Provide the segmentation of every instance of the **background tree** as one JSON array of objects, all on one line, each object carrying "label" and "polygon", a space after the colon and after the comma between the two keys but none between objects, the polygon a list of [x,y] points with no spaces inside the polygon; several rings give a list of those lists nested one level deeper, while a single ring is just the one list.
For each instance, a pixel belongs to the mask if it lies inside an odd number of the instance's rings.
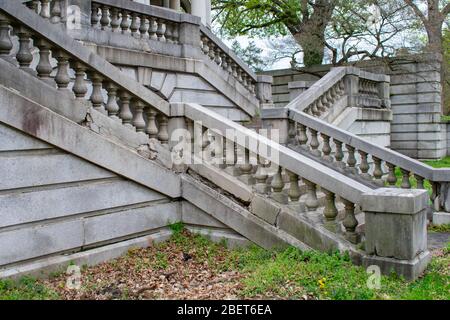
[{"label": "background tree", "polygon": [[265,70],[272,65],[271,61],[263,56],[263,49],[259,48],[254,41],[250,41],[246,47],[241,46],[241,44],[236,39],[232,44],[231,48],[253,71],[258,72]]},{"label": "background tree", "polygon": [[429,51],[443,53],[443,39],[442,35],[444,22],[447,20],[450,13],[450,2],[447,0],[426,0],[426,4],[424,0],[403,0],[420,20],[425,28],[428,38],[428,44],[427,46]]},{"label": "background tree", "polygon": [[214,20],[218,22],[221,26],[221,31],[228,36],[244,35],[261,36],[266,37],[272,35],[285,35],[290,33],[303,50],[304,64],[308,66],[322,63],[324,57],[325,37],[325,30],[332,16],[335,7],[340,0],[212,0],[213,8],[215,13]]}]

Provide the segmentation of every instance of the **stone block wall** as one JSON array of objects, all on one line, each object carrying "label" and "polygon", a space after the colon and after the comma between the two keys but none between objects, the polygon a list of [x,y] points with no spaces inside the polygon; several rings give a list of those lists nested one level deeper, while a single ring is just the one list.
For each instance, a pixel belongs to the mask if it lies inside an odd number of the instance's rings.
[{"label": "stone block wall", "polygon": [[[439,159],[448,154],[447,149],[447,126],[441,123],[442,108],[441,99],[440,67],[441,59],[440,55],[428,54],[401,57],[385,61],[370,61],[359,63],[356,66],[368,71],[376,73],[384,73],[391,76],[390,98],[393,117],[391,124],[391,135],[390,140],[391,148],[413,158],[422,159]],[[307,81],[318,79],[317,75],[325,74],[331,66],[317,66],[300,72],[289,69],[264,72],[274,77],[273,93],[276,106],[281,107],[285,106],[289,100],[289,94],[288,83],[294,81]]]}]

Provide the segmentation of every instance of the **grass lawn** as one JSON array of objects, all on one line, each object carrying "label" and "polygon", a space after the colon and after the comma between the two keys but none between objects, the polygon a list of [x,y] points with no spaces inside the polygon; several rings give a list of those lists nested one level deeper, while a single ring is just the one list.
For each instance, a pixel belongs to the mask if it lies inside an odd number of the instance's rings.
[{"label": "grass lawn", "polygon": [[215,244],[203,237],[191,234],[178,226],[171,240],[145,249],[130,250],[127,255],[112,261],[82,270],[82,286],[80,290],[69,290],[65,288],[66,274],[54,275],[50,280],[38,281],[26,277],[17,283],[6,281],[0,281],[0,299],[187,299],[230,299],[239,298],[258,299],[262,298],[279,299],[450,299],[450,243],[446,248],[433,252],[433,260],[424,276],[415,282],[407,282],[394,275],[381,277],[381,289],[369,289],[367,285],[368,275],[365,269],[352,265],[346,255],[315,252],[303,252],[294,248],[288,248],[282,251],[269,251],[256,247],[229,251],[224,244]]}]

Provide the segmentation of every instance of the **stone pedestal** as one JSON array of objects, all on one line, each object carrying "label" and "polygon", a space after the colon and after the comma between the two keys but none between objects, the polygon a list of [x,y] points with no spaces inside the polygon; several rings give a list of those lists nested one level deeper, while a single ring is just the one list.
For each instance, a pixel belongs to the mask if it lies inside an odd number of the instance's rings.
[{"label": "stone pedestal", "polygon": [[430,258],[427,248],[427,220],[426,215],[428,204],[428,193],[424,190],[407,190],[388,188],[382,188],[362,195],[362,209],[365,213],[365,223],[366,239],[365,248],[367,256],[363,257],[363,265],[368,266],[373,264],[380,267],[382,273],[389,274],[393,271],[409,280],[415,279],[425,270]]}]

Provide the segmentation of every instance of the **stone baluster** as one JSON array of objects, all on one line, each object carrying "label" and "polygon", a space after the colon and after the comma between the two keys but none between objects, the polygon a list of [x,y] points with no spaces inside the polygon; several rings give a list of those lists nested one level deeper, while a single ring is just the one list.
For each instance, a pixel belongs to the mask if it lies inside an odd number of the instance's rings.
[{"label": "stone baluster", "polygon": [[330,191],[326,190],[322,188],[322,190],[325,194],[326,198],[325,208],[323,213],[325,218],[325,226],[332,231],[335,232],[337,231],[336,220],[338,213],[338,211],[336,205],[336,197],[334,193]]},{"label": "stone baluster", "polygon": [[70,83],[69,68],[69,56],[65,53],[61,51],[57,51],[59,52],[56,52],[55,57],[57,61],[57,72],[55,77],[55,81],[59,90],[68,90],[68,87]]},{"label": "stone baluster", "polygon": [[50,16],[51,14],[50,22],[55,24],[61,22],[62,12],[61,4],[60,0],[53,0],[51,5],[51,9]]},{"label": "stone baluster", "polygon": [[249,185],[253,185],[255,182],[254,178],[252,174],[252,170],[253,168],[250,162],[250,150],[246,148],[245,148],[244,152],[244,156],[243,163],[239,166],[241,174],[238,179]]},{"label": "stone baluster", "polygon": [[76,99],[84,99],[88,91],[88,89],[85,78],[86,76],[86,71],[87,69],[82,63],[74,61],[76,62],[73,62],[72,67],[74,69],[75,73],[75,79],[74,84],[72,88],[73,93],[74,92]]},{"label": "stone baluster", "polygon": [[410,174],[411,173],[407,170],[402,168],[400,168],[402,175],[402,179],[401,188],[404,189],[411,189]]},{"label": "stone baluster", "polygon": [[232,60],[231,59],[232,63],[232,74],[235,79],[238,79],[238,67],[236,63]]},{"label": "stone baluster", "polygon": [[31,52],[30,47],[31,36],[29,32],[24,28],[22,27],[18,27],[16,32],[19,39],[19,51],[17,52],[16,59],[19,63],[21,69],[24,69],[28,71],[31,71],[30,66],[33,60],[33,56]]},{"label": "stone baluster", "polygon": [[91,95],[90,100],[94,109],[100,112],[105,114],[107,112],[106,111],[103,106],[104,101],[102,93],[102,87],[103,77],[98,74],[94,72],[90,72],[90,79],[92,83],[92,91]]},{"label": "stone baluster", "polygon": [[333,143],[334,142],[336,148],[335,153],[336,166],[341,169],[345,169],[346,165],[344,161],[342,160],[344,159],[343,144],[342,142],[335,139],[333,139]]},{"label": "stone baluster", "polygon": [[421,176],[417,174],[414,174],[414,176],[417,182],[417,189],[425,189],[424,182],[425,179]]},{"label": "stone baluster", "polygon": [[123,125],[131,129],[135,128],[133,127],[131,122],[133,117],[132,113],[130,109],[130,104],[131,96],[125,91],[121,91],[119,94],[120,101],[121,103],[119,117],[122,119]]},{"label": "stone baluster", "polygon": [[302,124],[298,123],[297,126],[298,133],[297,138],[298,143],[302,149],[307,150],[309,150],[308,143],[308,137],[306,132],[307,128]]},{"label": "stone baluster", "polygon": [[356,162],[355,152],[355,148],[347,144],[346,143],[346,148],[348,153],[347,160],[347,167],[346,169],[352,174],[358,174],[358,171],[356,167],[357,161]]},{"label": "stone baluster", "polygon": [[145,15],[141,15],[140,18],[140,25],[139,29],[140,37],[143,39],[147,39],[149,38],[148,29],[149,31],[149,26],[147,23],[147,19]]},{"label": "stone baluster", "polygon": [[217,46],[215,49],[215,55],[214,62],[218,65],[220,66],[222,62],[221,55],[221,49]]},{"label": "stone baluster", "polygon": [[140,38],[140,36],[138,32],[140,25],[138,21],[138,17],[139,17],[138,13],[134,12],[131,15],[131,23],[130,27],[131,35],[136,38]]},{"label": "stone baluster", "polygon": [[[98,4],[92,3],[91,10],[91,26],[95,28],[96,26],[97,28],[99,21],[100,23],[99,10],[99,6]],[[42,14],[42,9],[41,11],[41,16]]]},{"label": "stone baluster", "polygon": [[332,151],[330,143],[330,137],[325,134],[322,133],[321,135],[323,142],[322,153],[323,151],[323,158],[325,161],[332,162],[333,160],[331,153]]},{"label": "stone baluster", "polygon": [[146,126],[145,121],[143,115],[145,104],[141,101],[137,99],[134,101],[134,112],[132,122],[133,126],[135,127],[137,132],[145,132],[145,128]]},{"label": "stone baluster", "polygon": [[210,41],[209,42],[208,46],[209,48],[208,55],[211,60],[214,61],[215,57],[215,46],[214,42]]},{"label": "stone baluster", "polygon": [[209,53],[209,46],[208,42],[209,42],[208,38],[205,36],[201,38],[202,46],[201,48],[203,53],[206,55],[210,54]]},{"label": "stone baluster", "polygon": [[376,157],[372,156],[372,158],[374,162],[374,168],[373,175],[375,179],[374,181],[378,186],[383,187],[384,185],[384,183],[382,179],[383,175],[382,164],[382,160]]},{"label": "stone baluster", "polygon": [[164,20],[159,19],[157,20],[158,26],[158,28],[156,32],[158,37],[158,40],[162,42],[166,42],[165,34],[166,30],[166,26],[164,22]]},{"label": "stone baluster", "polygon": [[300,198],[301,194],[299,186],[299,176],[295,173],[292,172],[288,170],[286,170],[287,175],[288,173],[290,185],[289,188],[288,195],[291,202],[298,202]]},{"label": "stone baluster", "polygon": [[147,110],[147,123],[146,132],[148,135],[150,139],[157,139],[159,131],[156,122],[156,118],[157,114],[156,110],[152,107],[148,107]]},{"label": "stone baluster", "polygon": [[226,53],[222,52],[221,54],[221,58],[222,64],[221,63],[222,68],[226,71],[228,71],[228,61]]},{"label": "stone baluster", "polygon": [[313,155],[317,157],[321,157],[321,152],[319,149],[320,144],[318,138],[318,132],[315,130],[310,128],[311,140],[310,144],[312,156]]},{"label": "stone baluster", "polygon": [[173,27],[172,33],[173,43],[178,44],[179,42],[179,26],[176,22],[175,24],[174,22]]},{"label": "stone baluster", "polygon": [[168,119],[166,115],[160,114],[158,118],[159,130],[158,137],[158,139],[163,145],[167,145],[169,140],[168,123]]},{"label": "stone baluster", "polygon": [[256,173],[254,175],[255,183],[254,188],[257,193],[263,194],[267,194],[270,192],[270,188],[267,184],[268,176],[265,163],[264,164],[264,159],[260,156],[258,154],[258,165]]},{"label": "stone baluster", "polygon": [[237,159],[237,144],[231,140],[227,140],[227,146],[226,144],[227,150],[226,154],[228,167],[225,170],[228,174],[233,176],[236,177],[240,175],[240,170],[237,165],[236,167]]},{"label": "stone baluster", "polygon": [[368,161],[368,154],[365,152],[361,150],[359,150],[359,153],[361,157],[361,162],[359,166],[359,168],[361,172],[361,177],[367,180],[371,180],[372,178],[370,174],[368,172],[370,168]]},{"label": "stone baluster", "polygon": [[388,174],[387,181],[390,186],[395,186],[397,182],[397,178],[395,172],[396,167],[395,165],[390,163],[386,163],[386,164],[388,168]]},{"label": "stone baluster", "polygon": [[355,216],[355,204],[345,199],[341,199],[344,204],[345,208],[345,217],[343,221],[343,225],[345,228],[345,238],[350,242],[355,244],[359,242],[359,236],[356,231],[356,227],[358,226],[358,222]]},{"label": "stone baluster", "polygon": [[311,105],[310,109],[313,116],[319,117],[321,113],[320,114],[320,109],[323,109],[323,107],[320,97],[318,100],[311,104]]},{"label": "stone baluster", "polygon": [[243,81],[243,71],[238,65],[237,67],[238,80],[242,85]]},{"label": "stone baluster", "polygon": [[157,40],[158,38],[157,32],[158,28],[158,24],[155,18],[151,17],[150,16],[149,23],[149,31],[150,39],[153,40]]},{"label": "stone baluster", "polygon": [[173,24],[169,21],[167,21],[166,24],[166,34],[165,32],[166,39],[168,43],[173,43],[173,35],[172,37]]},{"label": "stone baluster", "polygon": [[437,182],[431,182],[432,188],[432,193],[430,197],[431,200],[433,205],[434,210],[439,212],[440,211],[441,211],[440,199],[439,198],[440,188],[440,184]]},{"label": "stone baluster", "polygon": [[119,11],[117,8],[112,8],[110,9],[111,17],[111,23],[110,21],[111,30],[112,32],[116,32],[118,31],[120,26]]},{"label": "stone baluster", "polygon": [[297,144],[297,138],[296,140],[297,134],[297,130],[295,121],[291,120],[288,120],[288,143],[293,144]]},{"label": "stone baluster", "polygon": [[118,115],[120,108],[117,102],[118,96],[117,98],[118,89],[116,85],[110,82],[105,85],[108,95],[108,99],[105,107],[107,111],[110,118],[121,122],[121,121]]},{"label": "stone baluster", "polygon": [[9,56],[13,47],[13,44],[10,35],[10,20],[4,16],[5,15],[0,14],[0,56]]},{"label": "stone baluster", "polygon": [[50,0],[41,0],[41,7],[39,15],[43,18],[45,19],[49,19],[50,17]]},{"label": "stone baluster", "polygon": [[109,11],[109,7],[105,6],[102,6],[101,9],[101,18],[100,20],[101,30],[106,30],[109,28],[110,24]]},{"label": "stone baluster", "polygon": [[128,32],[130,25],[128,14],[129,13],[125,10],[121,10],[121,20],[120,27],[121,29],[123,34],[129,33]]},{"label": "stone baluster", "polygon": [[51,85],[54,86],[55,83],[51,77],[51,75],[53,68],[50,62],[50,54],[51,46],[46,40],[40,39],[35,43],[39,50],[39,62],[36,68],[37,74],[42,80]]},{"label": "stone baluster", "polygon": [[271,197],[273,199],[278,202],[282,204],[288,204],[288,196],[283,191],[285,184],[282,177],[282,168],[279,166],[276,172],[272,178],[271,185],[272,190]]},{"label": "stone baluster", "polygon": [[227,70],[232,76],[233,74],[233,63],[231,58],[229,57],[226,58],[228,67],[227,66]]},{"label": "stone baluster", "polygon": [[303,181],[306,186],[307,190],[305,204],[307,208],[308,211],[316,211],[319,206],[319,202],[317,196],[317,189],[316,184],[306,179],[303,179]]}]

